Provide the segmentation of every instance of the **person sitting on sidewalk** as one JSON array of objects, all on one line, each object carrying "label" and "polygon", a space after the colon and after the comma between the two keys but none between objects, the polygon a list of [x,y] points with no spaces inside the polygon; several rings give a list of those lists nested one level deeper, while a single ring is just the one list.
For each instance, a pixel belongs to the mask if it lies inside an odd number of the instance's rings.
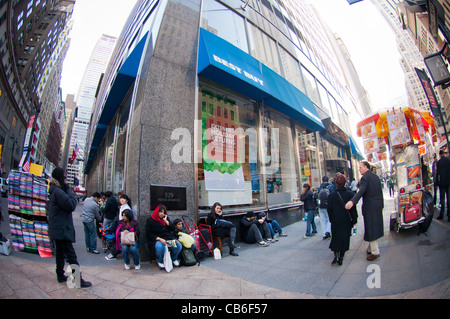
[{"label": "person sitting on sidewalk", "polygon": [[234,256],[238,256],[234,249],[236,248],[235,242],[236,232],[236,226],[231,222],[224,219],[223,216],[222,205],[217,202],[212,206],[211,211],[208,215],[207,220],[207,224],[211,226],[212,235],[217,237],[224,238],[228,237],[229,241],[230,255]]},{"label": "person sitting on sidewalk", "polygon": [[258,218],[260,219],[264,219],[267,223],[268,224],[271,235],[273,241],[278,241],[275,231],[278,232],[280,238],[281,237],[287,237],[287,234],[284,233],[281,227],[277,221],[268,217],[268,213],[262,212],[258,214]]},{"label": "person sitting on sidewalk", "polygon": [[[264,247],[268,246],[273,241],[270,237],[270,231],[269,227],[267,223],[264,219],[256,219],[256,216],[254,212],[249,212],[244,216],[240,220],[241,237],[245,242],[250,243],[258,243],[259,246]],[[265,240],[262,238],[266,238]]]}]

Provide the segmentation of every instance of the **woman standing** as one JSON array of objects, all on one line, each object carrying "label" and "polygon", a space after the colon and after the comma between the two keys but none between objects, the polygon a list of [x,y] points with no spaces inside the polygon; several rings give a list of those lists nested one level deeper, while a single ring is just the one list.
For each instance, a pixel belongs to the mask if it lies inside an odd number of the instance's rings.
[{"label": "woman standing", "polygon": [[[120,221],[116,231],[116,240],[120,245],[122,252],[126,270],[130,270],[130,260],[128,255],[129,251],[132,255],[136,271],[141,268],[139,260],[139,254],[138,250],[139,246],[139,232],[140,234],[138,223],[134,218],[134,213],[129,209],[127,209],[122,212],[122,220]],[[135,240],[134,245],[122,244],[122,237],[124,234],[124,232],[134,232]]]},{"label": "woman standing", "polygon": [[212,235],[217,237],[224,238],[228,237],[229,241],[230,255],[235,256],[239,255],[233,250],[236,248],[235,244],[236,230],[236,226],[232,222],[224,220],[223,217],[222,205],[217,202],[212,206],[211,211],[208,215],[207,220],[207,224],[211,226]]},{"label": "woman standing", "polygon": [[[75,265],[79,266],[76,253],[73,247],[75,240],[75,230],[73,222],[72,213],[75,209],[77,205],[77,200],[73,192],[65,182],[66,178],[64,169],[58,167],[53,170],[49,188],[48,219],[49,235],[55,245],[55,253],[57,282],[62,283],[67,282],[68,277],[64,275],[65,271],[64,267],[66,258],[70,265]],[[92,287],[91,283],[83,280],[80,272],[80,288]],[[78,282],[76,277],[74,281]]]},{"label": "woman standing", "polygon": [[[178,240],[178,235],[176,234],[174,226],[168,217],[166,207],[163,205],[159,205],[153,212],[150,218],[147,219],[146,226],[146,233],[149,249],[156,257],[159,268],[164,270],[164,259],[165,247],[168,246],[173,264],[176,267],[180,266],[178,256],[182,249],[182,245]],[[175,244],[173,246],[169,243]]]},{"label": "woman standing", "polygon": [[345,210],[345,204],[354,196],[353,192],[349,191],[345,188],[346,180],[344,175],[341,174],[336,177],[336,184],[337,188],[336,192],[330,193],[328,197],[328,205],[327,209],[331,223],[332,238],[329,247],[334,253],[334,258],[331,264],[339,263],[337,264],[342,265],[345,252],[349,249],[351,232],[352,227],[357,223],[357,213],[355,204],[350,210]]},{"label": "woman standing", "polygon": [[[306,233],[304,237],[306,239],[310,238],[313,235],[317,233],[317,229],[314,221],[316,205],[314,199],[314,195],[311,189],[311,186],[307,183],[306,182],[303,186],[303,192],[301,195],[300,200],[304,202],[304,210],[306,213],[307,222],[307,226]],[[312,227],[312,234],[311,232],[311,225]]]}]

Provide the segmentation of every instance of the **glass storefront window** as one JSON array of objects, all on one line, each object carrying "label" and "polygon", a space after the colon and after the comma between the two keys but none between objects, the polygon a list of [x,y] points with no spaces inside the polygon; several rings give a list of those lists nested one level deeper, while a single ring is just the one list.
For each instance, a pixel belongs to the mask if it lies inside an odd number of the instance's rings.
[{"label": "glass storefront window", "polygon": [[209,31],[248,53],[248,47],[243,18],[219,3],[213,0],[205,0],[203,3],[201,27]]},{"label": "glass storefront window", "polygon": [[296,126],[296,134],[298,146],[299,158],[301,174],[301,186],[305,183],[309,184],[313,187],[318,188],[321,182],[320,171],[318,157],[318,152],[316,134],[314,133],[308,133],[302,128]]},{"label": "glass storefront window", "polygon": [[106,190],[112,190],[112,178],[113,164],[114,144],[114,140],[115,126],[111,126],[108,133],[107,143],[105,155],[106,155],[105,176],[105,180]]},{"label": "glass storefront window", "polygon": [[289,119],[275,111],[268,108],[265,111],[262,119],[263,137],[263,160],[266,172],[267,195],[268,207],[276,205],[291,203],[295,201],[299,198],[295,160],[293,137]]},{"label": "glass storefront window", "polygon": [[200,209],[208,209],[216,202],[220,202],[225,208],[238,209],[242,207],[261,207],[265,205],[262,174],[259,161],[258,142],[257,117],[254,104],[249,100],[244,99],[205,85],[201,85],[199,90],[199,104],[202,127],[199,133],[202,137],[202,162],[198,164],[198,189],[199,196],[198,201]]},{"label": "glass storefront window", "polygon": [[114,186],[113,193],[119,193],[123,188],[123,180],[125,160],[126,140],[128,126],[127,126],[132,95],[130,94],[124,105],[122,107],[119,114],[119,120],[117,130],[118,130],[117,135],[115,158],[114,181]]}]

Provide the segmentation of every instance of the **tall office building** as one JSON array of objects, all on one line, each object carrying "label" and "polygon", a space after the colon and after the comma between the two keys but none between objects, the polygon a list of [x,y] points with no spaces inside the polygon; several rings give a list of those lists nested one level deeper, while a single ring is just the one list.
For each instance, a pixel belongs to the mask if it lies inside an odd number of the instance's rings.
[{"label": "tall office building", "polygon": [[[20,161],[29,146],[32,162],[45,165],[49,147],[47,141],[53,116],[57,119],[60,100],[58,93],[60,68],[67,46],[67,34],[70,28],[70,21],[75,1],[67,0],[56,1],[28,0],[18,0],[14,1],[0,1],[0,145],[2,145],[1,168],[1,173],[5,175],[12,169],[17,169]],[[25,141],[25,135],[29,121],[35,119],[33,115],[37,115],[40,133],[32,135],[32,142],[28,145],[29,140]],[[49,149],[56,149],[59,145],[51,145]],[[45,138],[45,142],[41,143],[38,138]],[[49,124],[43,129],[44,122]]]},{"label": "tall office building", "polygon": [[[139,0],[126,22],[100,86],[92,115],[86,152],[86,191],[110,191],[117,193],[122,190],[131,197],[142,223],[158,203],[164,203],[173,215],[190,215],[196,220],[207,213],[214,202],[220,202],[231,219],[250,211],[270,211],[272,217],[286,225],[299,219],[301,206],[299,199],[303,183],[319,186],[323,175],[334,176],[338,171],[354,177],[353,159],[360,155],[353,145],[349,130],[349,112],[356,106],[348,94],[347,83],[336,51],[315,13],[305,0],[290,1],[260,0],[241,1],[229,0],[177,1],[147,1]],[[141,257],[145,259],[146,244],[141,246]]]},{"label": "tall office building", "polygon": [[96,92],[102,77],[106,69],[116,42],[117,38],[105,35],[102,35],[98,41],[91,55],[80,85],[79,90],[76,96],[76,102],[77,110],[75,119],[74,119],[68,159],[70,160],[74,147],[78,146],[77,160],[68,165],[68,184],[75,185],[84,186],[84,162],[86,143],[91,117],[96,96]]}]

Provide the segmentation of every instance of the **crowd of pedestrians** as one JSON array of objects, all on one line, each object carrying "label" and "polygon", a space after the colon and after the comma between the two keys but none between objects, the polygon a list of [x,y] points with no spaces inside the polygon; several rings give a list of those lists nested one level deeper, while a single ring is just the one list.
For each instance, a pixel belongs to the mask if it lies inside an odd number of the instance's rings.
[{"label": "crowd of pedestrians", "polygon": [[[366,160],[359,163],[360,183],[355,180],[350,181],[342,174],[338,173],[335,178],[323,177],[321,186],[315,191],[308,183],[304,184],[300,199],[303,203],[306,223],[306,232],[303,238],[308,239],[318,233],[318,228],[315,223],[315,214],[319,214],[321,231],[323,240],[330,239],[329,249],[334,253],[332,264],[342,265],[345,254],[349,249],[352,230],[358,221],[357,203],[362,199],[361,211],[364,227],[364,241],[368,242],[367,253],[367,260],[372,261],[380,257],[378,240],[384,236],[383,217],[384,200],[383,195],[383,184],[373,167]],[[136,270],[141,268],[139,253],[140,239],[140,230],[136,208],[132,206],[131,198],[122,192],[115,196],[110,190],[103,193],[95,192],[84,201],[82,213],[86,249],[88,253],[99,254],[96,241],[100,237],[104,244],[109,241],[107,260],[117,259],[121,253],[125,270],[131,269],[131,260]],[[77,199],[65,180],[66,174],[62,168],[56,168],[52,173],[49,188],[48,218],[49,224],[49,235],[54,243],[57,281],[66,282],[68,278],[65,274],[65,263],[79,266],[76,253],[73,246],[75,235],[72,213],[77,205]],[[150,257],[156,259],[159,268],[168,270],[180,266],[180,254],[185,247],[195,253],[198,247],[192,242],[187,246],[180,236],[187,235],[180,218],[172,221],[165,206],[160,204],[145,221],[145,240],[150,252]],[[239,219],[240,240],[249,243],[255,243],[261,247],[266,247],[287,236],[276,220],[270,219],[267,212],[256,213],[249,211]],[[445,208],[450,222],[450,200],[449,196],[450,178],[450,159],[441,150],[438,161],[435,155],[429,182],[433,181],[435,189],[434,204],[439,190],[441,207],[438,219],[443,219]],[[221,204],[217,202],[212,206],[205,222],[211,227],[212,235],[227,241],[230,256],[239,256],[236,250],[237,226],[224,215]],[[389,188],[389,195],[393,197],[393,181],[389,175],[385,180]],[[90,287],[92,284],[83,279],[80,271],[80,287]],[[165,260],[169,255],[170,265]]]}]

